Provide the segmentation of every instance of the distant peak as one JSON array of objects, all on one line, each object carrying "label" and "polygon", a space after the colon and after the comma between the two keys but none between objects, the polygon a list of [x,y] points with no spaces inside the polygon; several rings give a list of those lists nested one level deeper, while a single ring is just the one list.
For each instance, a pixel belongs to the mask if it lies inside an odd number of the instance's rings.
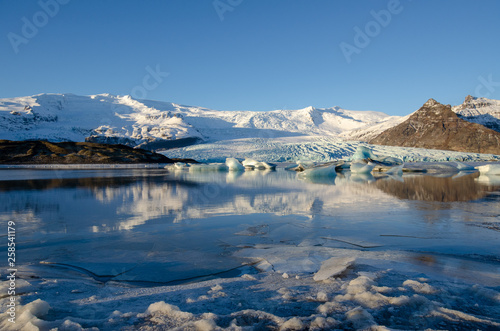
[{"label": "distant peak", "polygon": [[440,103],[435,100],[436,99],[431,98],[422,106],[428,107],[432,107],[438,105],[440,105]]},{"label": "distant peak", "polygon": [[471,95],[467,95],[465,99],[464,103],[469,103],[476,99],[476,98]]}]

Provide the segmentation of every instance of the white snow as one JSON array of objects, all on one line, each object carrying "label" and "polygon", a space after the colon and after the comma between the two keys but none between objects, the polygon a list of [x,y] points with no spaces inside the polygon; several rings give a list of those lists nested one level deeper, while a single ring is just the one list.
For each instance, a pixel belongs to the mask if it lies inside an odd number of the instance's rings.
[{"label": "white snow", "polygon": [[481,98],[473,98],[468,102],[464,102],[463,104],[452,107],[452,110],[466,120],[472,122],[487,126],[488,127],[496,129],[497,131],[500,130],[500,100],[496,100],[485,98],[479,97]]},{"label": "white snow", "polygon": [[[295,110],[280,110],[255,112],[245,111],[218,111],[201,107],[180,105],[175,103],[133,99],[129,96],[115,96],[108,94],[81,96],[70,94],[42,94],[34,96],[0,99],[0,139],[22,140],[27,139],[45,139],[53,141],[83,141],[91,137],[96,141],[119,143],[154,149],[166,148],[166,143],[179,139],[192,138],[204,143],[166,151],[165,155],[175,157],[187,157],[206,162],[223,162],[228,156],[241,159],[252,158],[261,162],[295,162],[308,160],[325,162],[350,156],[360,146],[366,146],[385,155],[392,155],[405,161],[444,161],[448,160],[467,161],[498,159],[498,156],[382,146],[373,147],[352,140],[364,140],[400,123],[408,117],[389,116],[380,112],[347,110],[337,107],[320,109],[312,107]],[[494,119],[500,112],[500,101],[480,98],[475,100],[474,111]]]},{"label": "white snow", "polygon": [[202,138],[209,141],[245,138],[271,138],[292,136],[313,135],[335,136],[342,132],[354,129],[386,119],[387,115],[381,112],[344,110],[338,107],[319,109],[311,107],[295,110],[281,110],[254,112],[248,111],[220,111],[197,107],[180,105],[175,103],[146,100],[136,100],[128,96],[116,96],[108,94],[81,96],[70,94],[40,94],[35,96],[0,99],[0,117],[1,139],[21,140],[28,139],[47,139],[53,141],[83,141],[90,136],[99,137],[140,146],[146,143],[159,140],[171,140],[183,138]]},{"label": "white snow", "polygon": [[[168,140],[191,137],[202,138],[197,130],[187,123],[180,117],[173,113],[176,108],[171,103],[165,103],[163,111],[149,107],[137,100],[133,99],[129,96],[114,96],[107,94],[88,96],[81,96],[70,94],[41,94],[36,96],[5,99],[0,99],[0,138],[14,140],[37,139],[44,139],[52,141],[82,141],[91,136],[112,139],[116,142],[126,143],[141,146],[146,143],[158,140]],[[12,111],[16,112],[20,115],[11,115]]]}]

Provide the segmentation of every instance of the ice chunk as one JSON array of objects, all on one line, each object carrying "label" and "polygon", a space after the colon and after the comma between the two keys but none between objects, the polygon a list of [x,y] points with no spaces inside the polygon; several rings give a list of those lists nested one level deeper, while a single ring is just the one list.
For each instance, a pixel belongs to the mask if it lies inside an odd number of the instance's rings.
[{"label": "ice chunk", "polygon": [[355,257],[342,257],[344,258],[333,257],[323,262],[319,271],[314,275],[313,279],[316,281],[320,281],[325,280],[331,277],[336,276],[342,273],[349,267],[353,265],[355,261]]},{"label": "ice chunk", "polygon": [[382,166],[394,166],[403,164],[402,160],[398,158],[389,156],[378,156],[373,153],[370,149],[364,146],[358,146],[356,151],[350,159],[352,162],[361,161],[374,161]]},{"label": "ice chunk", "polygon": [[276,165],[272,163],[264,162],[262,162],[258,163],[266,169],[270,170],[274,170],[276,169]]},{"label": "ice chunk", "polygon": [[355,329],[359,330],[363,329],[364,330],[372,329],[372,327],[377,326],[377,325],[372,315],[370,315],[367,311],[360,307],[356,307],[346,313],[346,317],[348,321],[350,321],[353,325]]},{"label": "ice chunk", "polygon": [[352,154],[351,161],[361,160],[370,159],[374,160],[377,159],[378,159],[372,151],[368,148],[364,146],[358,146],[358,147],[353,155]]},{"label": "ice chunk", "polygon": [[139,314],[138,317],[155,316],[162,316],[169,317],[174,320],[186,320],[194,318],[192,313],[186,312],[181,311],[178,306],[171,305],[162,301],[156,302],[149,305],[148,309],[146,310],[144,314]]},{"label": "ice chunk", "polygon": [[260,162],[254,159],[248,158],[246,158],[242,163],[242,165],[246,168],[263,170],[267,169],[274,170],[276,167],[276,165],[270,163],[264,162]]},{"label": "ice chunk", "polygon": [[403,286],[411,288],[414,291],[418,293],[425,294],[433,294],[437,292],[435,288],[430,285],[426,283],[422,283],[414,280],[406,280],[403,284]]},{"label": "ice chunk", "polygon": [[189,165],[183,162],[177,162],[174,164],[174,168],[180,170],[187,170],[189,167]]},{"label": "ice chunk", "polygon": [[212,163],[208,164],[194,164],[190,166],[189,171],[192,172],[221,172],[228,171],[228,167],[226,164],[220,163]]},{"label": "ice chunk", "polygon": [[389,169],[386,173],[389,175],[397,176],[401,176],[403,173],[403,165],[398,165],[400,166],[396,166]]},{"label": "ice chunk", "polygon": [[260,162],[256,160],[251,158],[246,158],[243,162],[242,160],[242,165],[246,167],[247,166],[254,166],[258,164]]},{"label": "ice chunk", "polygon": [[370,162],[367,163],[363,162],[359,161],[361,162],[355,162],[351,163],[351,167],[350,168],[352,173],[368,173],[372,172],[372,171],[375,166],[376,165]]},{"label": "ice chunk", "polygon": [[477,169],[481,174],[496,175],[500,175],[500,164],[488,164],[483,166],[475,167],[475,169]]},{"label": "ice chunk", "polygon": [[280,328],[280,330],[303,330],[305,327],[304,323],[297,317],[293,317],[285,322]]},{"label": "ice chunk", "polygon": [[[43,320],[40,319],[49,313],[50,306],[48,303],[40,299],[38,299],[23,306],[19,305],[16,310],[15,330],[38,330],[40,325],[43,324]],[[12,317],[9,313],[10,310],[7,310],[0,315],[0,329],[5,330],[12,330],[13,323],[7,320]]]},{"label": "ice chunk", "polygon": [[455,163],[458,170],[463,171],[470,170],[474,170],[474,167],[471,166],[461,162],[456,161],[453,163]]},{"label": "ice chunk", "polygon": [[322,166],[311,168],[306,169],[302,172],[299,173],[299,177],[305,178],[309,178],[330,177],[335,177],[336,175],[336,167],[335,165],[332,165],[328,166]]},{"label": "ice chunk", "polygon": [[239,161],[234,158],[227,158],[225,164],[226,162],[226,165],[230,171],[244,171],[245,169],[245,168]]}]

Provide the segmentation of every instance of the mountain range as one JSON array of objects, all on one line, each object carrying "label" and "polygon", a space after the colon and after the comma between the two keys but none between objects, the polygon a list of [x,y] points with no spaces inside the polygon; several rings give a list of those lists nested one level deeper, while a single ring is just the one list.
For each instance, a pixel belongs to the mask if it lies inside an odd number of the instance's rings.
[{"label": "mountain range", "polygon": [[[118,96],[107,94],[84,96],[69,94],[40,94],[32,96],[0,99],[0,139],[19,140],[46,140],[56,142],[67,141],[109,143],[118,143],[151,150],[161,150],[209,142],[250,138],[275,138],[307,136],[338,138],[347,141],[354,140],[376,143],[375,138],[387,130],[394,128],[408,120],[413,115],[403,116],[390,116],[382,112],[345,110],[339,107],[327,108],[319,108],[309,107],[296,110],[250,111],[218,111],[201,107],[180,105],[175,103],[146,100],[136,100],[129,96]],[[500,101],[490,99],[467,96],[463,104],[449,108],[459,119],[498,131],[500,130]],[[463,130],[473,130],[479,128],[475,126]]]}]

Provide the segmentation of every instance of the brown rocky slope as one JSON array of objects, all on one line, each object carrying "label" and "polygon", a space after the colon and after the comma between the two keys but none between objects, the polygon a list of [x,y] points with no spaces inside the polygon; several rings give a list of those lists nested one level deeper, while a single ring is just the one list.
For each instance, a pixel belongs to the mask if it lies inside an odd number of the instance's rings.
[{"label": "brown rocky slope", "polygon": [[404,122],[383,132],[379,135],[368,142],[373,144],[446,150],[474,153],[483,153],[500,154],[500,132],[489,129],[482,125],[465,121],[458,116],[451,110],[451,106],[441,104],[433,99],[429,99],[422,107],[413,114]]},{"label": "brown rocky slope", "polygon": [[179,161],[197,162],[193,160],[182,160],[170,159],[160,154],[140,149],[136,149],[123,145],[116,145],[81,142],[64,142],[56,143],[44,141],[18,141],[0,140],[0,164],[108,164],[117,163],[121,164],[128,163],[171,163]]}]

